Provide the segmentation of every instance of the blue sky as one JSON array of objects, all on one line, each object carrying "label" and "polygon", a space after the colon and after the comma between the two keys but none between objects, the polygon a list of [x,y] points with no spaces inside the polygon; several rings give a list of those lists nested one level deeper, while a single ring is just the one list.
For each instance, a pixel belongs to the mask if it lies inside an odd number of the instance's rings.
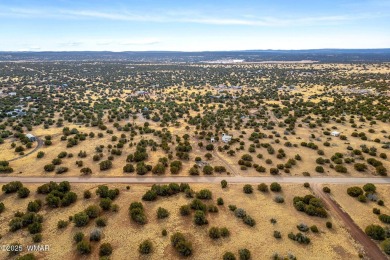
[{"label": "blue sky", "polygon": [[234,0],[221,1],[199,0],[195,1],[181,0],[163,0],[159,1],[143,0],[120,1],[114,0],[45,0],[41,1],[27,0],[0,0],[0,51],[79,51],[83,50],[100,51],[119,51],[170,50],[187,51],[263,49],[305,49],[328,48],[390,48],[390,0],[329,0],[325,1],[287,0],[260,1]]}]

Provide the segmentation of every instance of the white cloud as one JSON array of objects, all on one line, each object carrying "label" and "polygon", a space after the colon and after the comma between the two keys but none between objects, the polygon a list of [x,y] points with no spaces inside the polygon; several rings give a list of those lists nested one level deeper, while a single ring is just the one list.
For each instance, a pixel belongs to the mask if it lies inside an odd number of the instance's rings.
[{"label": "white cloud", "polygon": [[159,23],[191,23],[217,25],[259,26],[263,27],[284,26],[311,26],[325,24],[335,24],[347,21],[365,19],[377,17],[377,15],[364,14],[342,15],[307,17],[297,16],[299,17],[276,17],[266,16],[260,17],[249,14],[244,14],[234,17],[225,17],[211,14],[203,15],[194,11],[174,11],[176,12],[169,11],[156,14],[152,12],[148,14],[124,11],[120,12],[116,12],[93,10],[56,9],[34,9],[8,8],[3,6],[0,12],[0,16],[13,17],[47,18],[70,19],[98,19],[120,21],[129,21]]}]

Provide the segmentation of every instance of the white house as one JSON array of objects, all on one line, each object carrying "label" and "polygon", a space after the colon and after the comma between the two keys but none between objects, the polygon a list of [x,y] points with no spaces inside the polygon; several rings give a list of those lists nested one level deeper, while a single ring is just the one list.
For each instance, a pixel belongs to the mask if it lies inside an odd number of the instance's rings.
[{"label": "white house", "polygon": [[211,137],[210,140],[210,142],[214,143],[215,142],[215,138],[213,137]]},{"label": "white house", "polygon": [[26,136],[29,140],[33,142],[36,141],[36,137],[34,135],[30,134],[26,134]]},{"label": "white house", "polygon": [[340,132],[336,131],[332,131],[331,134],[331,135],[336,137],[340,136]]},{"label": "white house", "polygon": [[232,138],[232,136],[226,135],[224,132],[222,135],[222,141],[226,143],[230,142]]}]

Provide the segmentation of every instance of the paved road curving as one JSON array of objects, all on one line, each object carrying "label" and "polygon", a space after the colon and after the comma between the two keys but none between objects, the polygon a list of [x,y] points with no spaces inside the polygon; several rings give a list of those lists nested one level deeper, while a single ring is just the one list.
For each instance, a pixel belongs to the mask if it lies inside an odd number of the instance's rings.
[{"label": "paved road curving", "polygon": [[20,181],[26,183],[44,183],[52,181],[58,182],[65,181],[73,183],[131,183],[135,184],[140,183],[172,183],[174,182],[179,183],[183,182],[188,183],[219,183],[224,179],[231,183],[269,183],[273,182],[286,183],[294,183],[301,184],[305,182],[312,184],[364,184],[368,183],[381,184],[390,184],[390,178],[386,177],[387,178],[372,177],[368,178],[360,177],[291,177],[275,176],[253,177],[234,176],[232,177],[224,176],[226,177],[204,176],[161,176],[157,177],[153,176],[113,177],[77,177],[55,176],[51,177],[33,176],[10,176],[4,175],[0,177],[0,183],[6,183],[12,181]]},{"label": "paved road curving", "polygon": [[384,260],[388,259],[375,242],[370,239],[365,233],[352,219],[349,214],[344,211],[338,203],[322,191],[321,186],[317,184],[312,186],[314,192],[325,204],[330,211],[343,222],[345,227],[346,227],[351,235],[356,241],[362,245],[368,258],[372,260]]}]

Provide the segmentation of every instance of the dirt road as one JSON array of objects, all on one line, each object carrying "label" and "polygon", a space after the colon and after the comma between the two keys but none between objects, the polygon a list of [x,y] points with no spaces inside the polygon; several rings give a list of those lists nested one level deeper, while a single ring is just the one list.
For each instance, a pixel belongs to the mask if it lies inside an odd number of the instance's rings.
[{"label": "dirt road", "polygon": [[10,162],[18,160],[27,156],[33,153],[38,150],[38,149],[42,147],[43,143],[43,141],[39,138],[37,136],[37,146],[32,150],[27,153],[16,158],[14,158],[10,160],[7,161]]},{"label": "dirt road", "polygon": [[322,190],[320,184],[313,184],[312,187],[315,194],[324,201],[325,204],[329,211],[333,212],[333,215],[340,219],[348,230],[351,235],[356,241],[362,245],[366,254],[369,259],[374,260],[384,260],[388,259],[375,242],[371,240],[359,226],[355,224],[351,217],[341,208],[339,204],[326,194]]},{"label": "dirt road", "polygon": [[218,158],[224,165],[233,176],[239,176],[239,174],[237,174],[235,170],[231,167],[231,164],[224,159],[219,153],[217,150],[214,150],[213,155],[214,153],[214,156]]},{"label": "dirt road", "polygon": [[285,183],[292,183],[303,184],[304,182],[308,182],[312,184],[320,184],[324,183],[335,184],[364,184],[368,183],[381,184],[390,184],[390,178],[382,178],[372,177],[368,178],[352,177],[285,177],[279,176],[251,177],[235,176],[231,177],[227,176],[225,177],[203,176],[138,176],[136,175],[128,177],[78,177],[54,176],[50,177],[34,176],[25,177],[21,176],[10,176],[4,175],[0,177],[0,183],[6,183],[12,181],[20,181],[24,183],[44,183],[52,181],[59,182],[64,181],[68,181],[72,183],[131,183],[135,184],[140,183],[174,183],[172,182],[181,183],[181,182],[188,183],[219,183],[224,179],[228,181],[228,183],[270,183],[274,182]]}]

